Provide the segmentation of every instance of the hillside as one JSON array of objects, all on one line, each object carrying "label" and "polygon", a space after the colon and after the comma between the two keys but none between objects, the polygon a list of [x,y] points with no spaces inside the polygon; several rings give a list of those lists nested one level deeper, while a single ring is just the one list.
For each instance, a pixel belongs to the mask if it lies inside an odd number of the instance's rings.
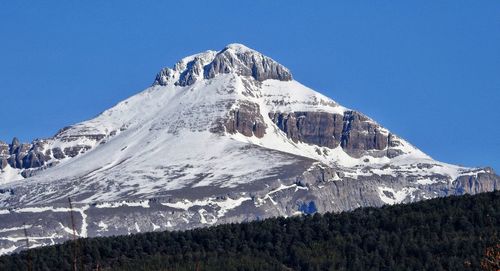
[{"label": "hillside", "polygon": [[[496,263],[499,264],[500,191],[479,194],[439,198],[406,205],[396,205],[377,208],[368,207],[349,212],[319,214],[286,218],[274,218],[246,223],[222,225],[186,231],[146,233],[126,236],[78,239],[78,265],[86,270],[94,270],[99,265],[100,270],[496,270],[492,265],[487,265],[488,254],[491,260],[496,246]],[[0,270],[25,270],[30,256],[35,270],[71,270],[73,243],[67,242],[63,244],[35,249],[8,256],[0,256]]]}]

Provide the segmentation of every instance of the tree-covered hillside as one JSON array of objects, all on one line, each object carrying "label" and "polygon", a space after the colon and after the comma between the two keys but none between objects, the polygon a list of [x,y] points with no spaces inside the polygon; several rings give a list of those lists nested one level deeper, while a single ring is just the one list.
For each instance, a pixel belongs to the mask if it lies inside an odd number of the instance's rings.
[{"label": "tree-covered hillside", "polygon": [[249,223],[223,225],[181,232],[161,232],[104,238],[79,239],[76,248],[72,242],[23,252],[13,255],[0,257],[0,270],[29,270],[30,262],[34,270],[72,270],[73,250],[77,248],[77,270],[315,270],[499,270],[500,254],[500,191],[477,195],[442,198],[406,205],[387,206],[380,208],[365,208],[343,213],[268,219]]}]

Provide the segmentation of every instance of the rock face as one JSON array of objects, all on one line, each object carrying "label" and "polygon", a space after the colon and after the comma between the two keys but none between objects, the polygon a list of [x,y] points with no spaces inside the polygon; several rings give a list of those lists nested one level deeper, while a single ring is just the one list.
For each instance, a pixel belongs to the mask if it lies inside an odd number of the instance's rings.
[{"label": "rock face", "polygon": [[43,165],[47,159],[45,155],[40,151],[40,145],[43,143],[37,142],[32,143],[34,144],[22,143],[16,138],[14,138],[11,144],[7,146],[4,142],[1,147],[2,151],[2,155],[0,157],[2,166],[4,164],[4,168],[9,165],[13,168],[23,169],[35,167],[39,167]]},{"label": "rock face", "polygon": [[259,106],[257,104],[248,102],[243,103],[239,104],[238,108],[234,109],[229,112],[229,116],[225,120],[224,126],[226,131],[227,132],[232,134],[236,133],[240,133],[248,137],[255,136],[259,138],[263,137],[265,133],[266,125],[260,112]]},{"label": "rock face", "polygon": [[457,191],[460,194],[466,193],[467,194],[475,194],[487,191],[492,191],[500,189],[500,178],[495,174],[491,168],[487,168],[485,171],[476,175],[464,176],[460,176],[454,183],[453,189]]},{"label": "rock face", "polygon": [[79,236],[89,237],[162,230],[181,230],[224,223],[240,222],[276,216],[288,216],[318,212],[351,210],[358,207],[405,203],[437,197],[491,191],[499,188],[500,178],[489,168],[472,168],[450,165],[435,160],[361,113],[347,108],[293,80],[289,70],[271,59],[245,46],[232,44],[219,52],[209,51],[184,58],[173,67],[162,69],[156,76],[153,86],[105,111],[95,118],[64,128],[51,138],[24,143],[15,138],[9,143],[0,142],[0,254],[24,249],[22,222],[30,226],[31,244],[38,246],[61,242],[71,237],[68,197],[73,200]]},{"label": "rock face", "polygon": [[343,128],[341,143],[344,150],[348,153],[354,156],[360,156],[365,150],[384,150],[388,145],[389,133],[382,131],[380,126],[373,122],[363,115],[354,111],[348,111],[344,116],[344,130]]},{"label": "rock face", "polygon": [[[54,137],[46,139],[37,139],[30,143],[21,143],[18,138],[13,138],[10,145],[0,141],[0,169],[3,170],[8,166],[13,169],[19,170],[20,179],[30,177],[43,170],[58,164],[60,160],[67,158],[72,158],[84,153],[100,143],[104,142],[105,139],[117,134],[115,130],[107,134],[96,133],[93,131],[79,130],[78,129],[78,125],[61,129]],[[74,134],[74,129],[79,132]],[[0,183],[2,183],[2,178],[0,178]]]},{"label": "rock face", "polygon": [[174,69],[166,68],[161,70],[155,78],[153,86],[158,85],[166,86],[169,82],[174,81],[177,86],[189,86],[193,84],[198,80],[213,78],[219,74],[227,74],[234,73],[241,76],[247,76],[259,81],[263,81],[269,79],[273,79],[283,81],[288,81],[292,80],[292,76],[289,70],[272,59],[242,45],[238,44],[232,44],[227,46],[221,51],[217,53],[209,51],[181,61],[175,65]]},{"label": "rock face", "polygon": [[188,86],[194,84],[198,78],[204,76],[205,65],[208,65],[206,57],[200,56],[202,57],[196,57],[191,61],[187,63],[185,68],[181,65],[177,65],[182,67],[181,69],[185,69],[184,71],[180,73],[179,79],[176,83],[176,85],[183,86]]},{"label": "rock face", "polygon": [[[388,147],[395,147],[399,144],[396,138],[378,125],[365,116],[358,112],[354,111],[346,111],[344,115],[321,112],[304,112],[282,113],[270,113],[269,116],[278,127],[291,139],[295,142],[302,142],[330,148],[335,148],[340,145],[347,153],[354,157],[359,157],[370,151],[380,151],[388,149]],[[388,156],[395,157],[400,153],[395,152]],[[387,154],[387,150],[385,153],[380,153],[379,155]]]},{"label": "rock face", "polygon": [[204,78],[209,79],[214,78],[217,74],[230,73],[234,72],[239,75],[252,77],[258,81],[263,81],[269,79],[273,79],[283,81],[288,81],[292,80],[292,76],[288,69],[275,61],[259,53],[249,49],[241,45],[228,45],[225,49],[218,53],[210,64],[205,67],[204,72]]},{"label": "rock face", "polygon": [[58,147],[50,148],[47,140],[36,140],[31,143],[22,143],[15,137],[10,145],[2,142],[0,144],[0,164],[3,170],[8,164],[11,168],[18,169],[32,169],[42,167],[48,164],[49,161],[52,162],[63,159],[67,157],[74,157],[92,148],[88,145],[78,145],[67,147],[62,150]]},{"label": "rock face", "polygon": [[331,148],[336,148],[341,142],[344,126],[344,116],[338,114],[334,114],[323,112],[294,112],[292,113],[270,113],[269,116],[278,127],[291,139],[296,143],[300,141],[320,146],[325,146]]},{"label": "rock face", "polygon": [[3,170],[8,164],[8,159],[10,156],[10,148],[8,144],[4,142],[0,141],[0,170]]}]

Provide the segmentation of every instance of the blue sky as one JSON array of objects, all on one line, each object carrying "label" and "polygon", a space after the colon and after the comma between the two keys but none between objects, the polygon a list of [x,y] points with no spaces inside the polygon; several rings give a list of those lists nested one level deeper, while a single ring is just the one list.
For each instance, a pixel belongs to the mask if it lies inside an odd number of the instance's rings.
[{"label": "blue sky", "polygon": [[331,97],[343,105],[365,113],[435,158],[447,162],[472,166],[491,165],[500,171],[500,112],[500,1],[314,1],[314,6],[305,1],[207,1],[122,1],[4,1],[0,3],[0,106],[1,113],[0,140],[9,142],[14,135],[25,141],[51,136],[60,128],[92,117],[123,99],[149,86],[160,68],[171,65],[184,56],[209,49],[220,49],[230,42],[243,43],[275,59],[289,68],[298,81]]}]

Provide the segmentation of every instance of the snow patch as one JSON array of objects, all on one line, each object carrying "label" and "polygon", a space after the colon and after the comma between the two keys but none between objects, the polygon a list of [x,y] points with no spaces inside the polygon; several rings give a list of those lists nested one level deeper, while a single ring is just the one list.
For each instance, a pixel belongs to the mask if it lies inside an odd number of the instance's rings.
[{"label": "snow patch", "polygon": [[124,201],[120,202],[108,202],[100,203],[95,205],[96,208],[117,208],[122,206],[135,207],[149,208],[150,207],[149,202],[149,200],[143,200],[145,201],[133,202]]},{"label": "snow patch", "polygon": [[437,182],[430,179],[419,179],[415,182],[417,182],[417,184],[424,185],[428,185],[436,183]]},{"label": "snow patch", "polygon": [[204,224],[208,224],[208,223],[204,215],[204,213],[206,213],[208,212],[204,209],[200,209],[199,208],[198,213],[200,217],[200,223]]},{"label": "snow patch", "polygon": [[384,203],[391,205],[399,203],[402,203],[407,197],[413,195],[411,194],[419,189],[417,189],[412,187],[404,188],[398,191],[394,190],[393,188],[385,187],[378,187],[378,191],[379,197]]},{"label": "snow patch", "polygon": [[[64,226],[60,221],[59,223],[60,227],[67,233],[71,235],[73,235],[73,230],[71,228]],[[78,236],[78,233],[75,234]]]},{"label": "snow patch", "polygon": [[0,255],[3,255],[11,253],[15,251],[18,247],[14,245],[10,246],[12,247],[4,248],[0,248]]},{"label": "snow patch", "polygon": [[267,193],[264,197],[256,199],[256,205],[259,206],[263,205],[267,199],[268,200],[274,205],[278,205],[277,204],[272,197],[272,195],[280,191],[285,190],[292,188],[296,188],[294,190],[294,192],[297,192],[299,190],[308,190],[309,188],[296,185],[298,184],[293,184],[289,185],[280,184],[280,185],[278,188],[274,189]]},{"label": "snow patch", "polygon": [[153,230],[153,231],[157,231],[156,230],[161,228],[161,227],[153,223],[152,222]]},{"label": "snow patch", "polygon": [[[13,228],[8,228],[0,229],[0,233],[13,231],[22,230],[25,228],[23,227],[11,227]],[[32,225],[26,225],[26,229],[28,229],[32,227]]]},{"label": "snow patch", "polygon": [[25,179],[23,178],[21,174],[21,170],[12,168],[9,164],[5,168],[0,170],[0,185],[5,184],[16,181]]},{"label": "snow patch", "polygon": [[101,220],[98,224],[98,227],[101,228],[97,231],[101,232],[105,232],[107,231],[109,226],[105,223],[102,221]]},{"label": "snow patch", "polygon": [[213,208],[217,208],[217,218],[224,216],[228,211],[233,209],[241,205],[242,203],[252,199],[249,197],[241,197],[235,199],[228,197],[222,200],[218,200],[215,198],[210,198],[203,200],[199,200],[191,201],[186,199],[173,203],[161,203],[162,205],[177,209],[181,209],[186,211],[195,206],[209,206]]}]

